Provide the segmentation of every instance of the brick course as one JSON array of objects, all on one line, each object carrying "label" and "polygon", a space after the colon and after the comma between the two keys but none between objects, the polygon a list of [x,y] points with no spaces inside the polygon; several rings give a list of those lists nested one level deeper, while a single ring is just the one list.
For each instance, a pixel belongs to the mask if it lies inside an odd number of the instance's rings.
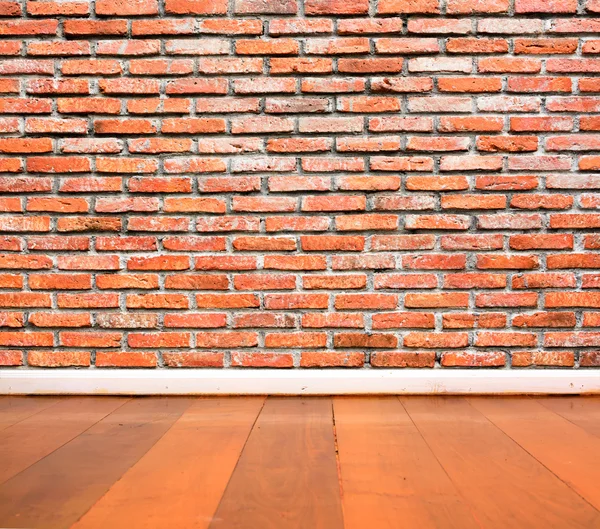
[{"label": "brick course", "polygon": [[600,3],[595,0],[84,0],[4,0],[0,10],[0,366],[63,367],[399,367],[537,367],[600,368],[600,143]]}]

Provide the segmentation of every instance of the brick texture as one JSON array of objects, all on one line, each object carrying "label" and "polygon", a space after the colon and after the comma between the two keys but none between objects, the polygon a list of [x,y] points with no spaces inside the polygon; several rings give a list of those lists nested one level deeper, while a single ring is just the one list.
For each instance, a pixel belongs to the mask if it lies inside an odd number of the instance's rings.
[{"label": "brick texture", "polygon": [[0,366],[69,367],[208,367],[369,367],[600,368],[600,15],[599,0],[5,0],[0,9]]}]

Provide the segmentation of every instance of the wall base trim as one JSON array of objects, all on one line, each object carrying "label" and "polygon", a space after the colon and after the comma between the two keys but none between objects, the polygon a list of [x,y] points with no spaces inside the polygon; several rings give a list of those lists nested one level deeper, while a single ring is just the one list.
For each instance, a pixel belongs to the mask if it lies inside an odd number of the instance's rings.
[{"label": "wall base trim", "polygon": [[222,395],[333,395],[370,394],[577,394],[600,393],[600,370],[482,370],[472,369],[440,370],[397,369],[393,370],[306,369],[296,370],[258,369],[229,370],[213,369],[150,370],[136,369],[65,369],[47,370],[25,369],[0,369],[0,394],[7,395]]}]

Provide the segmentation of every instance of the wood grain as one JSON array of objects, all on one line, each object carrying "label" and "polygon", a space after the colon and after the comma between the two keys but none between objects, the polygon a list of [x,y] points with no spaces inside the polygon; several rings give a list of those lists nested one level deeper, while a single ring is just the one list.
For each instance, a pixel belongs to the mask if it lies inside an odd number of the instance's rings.
[{"label": "wood grain", "polygon": [[468,401],[459,397],[406,397],[401,400],[415,424],[461,494],[469,501],[481,526],[488,529],[524,528],[533,529],[586,529],[600,527],[600,515],[597,511],[487,419],[484,415],[470,405]]},{"label": "wood grain", "polygon": [[534,399],[537,402],[593,435],[600,438],[600,397],[595,396],[593,397],[583,396],[581,397],[538,397]]},{"label": "wood grain", "polygon": [[498,398],[494,399],[470,398],[472,405],[528,452],[598,509],[600,509],[600,439],[582,429],[529,398]]},{"label": "wood grain", "polygon": [[423,439],[398,399],[394,397],[352,398],[336,398],[334,400],[334,413],[337,436],[343,495],[345,529],[396,529],[402,520],[402,527],[425,529],[467,529],[479,527],[468,506],[448,477]]},{"label": "wood grain", "polygon": [[156,529],[160,528],[213,529],[600,529],[597,485],[600,481],[599,398],[509,398],[411,397],[261,398],[26,398],[0,398],[0,422],[8,425],[0,434],[0,500],[0,527],[51,529]]},{"label": "wood grain", "polygon": [[54,397],[7,397],[0,397],[0,431],[1,431],[59,402],[58,398]]},{"label": "wood grain", "polygon": [[163,529],[169,527],[192,529],[204,529],[208,527],[250,432],[264,402],[264,397],[250,398],[209,398],[196,400],[163,437],[74,525],[72,529]]},{"label": "wood grain", "polygon": [[330,398],[268,398],[244,449],[210,527],[216,529],[342,529],[343,525],[332,419],[332,403]]},{"label": "wood grain", "polygon": [[190,399],[143,398],[131,400],[76,438],[32,466],[0,485],[0,527],[26,527],[40,529],[62,529],[68,527],[77,520],[161,437],[190,404]]},{"label": "wood grain", "polygon": [[0,432],[0,484],[12,477],[71,440],[123,404],[128,399],[107,397],[82,397],[80,398],[66,398]]}]

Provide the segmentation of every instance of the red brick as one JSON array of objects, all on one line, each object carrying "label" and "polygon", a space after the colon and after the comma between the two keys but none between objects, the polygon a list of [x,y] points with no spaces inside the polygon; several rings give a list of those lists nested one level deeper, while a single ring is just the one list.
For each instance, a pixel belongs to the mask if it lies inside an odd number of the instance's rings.
[{"label": "red brick", "polygon": [[364,79],[356,78],[329,79],[327,78],[310,78],[302,80],[301,85],[302,92],[317,93],[336,93],[359,92],[363,90],[366,84]]},{"label": "red brick", "polygon": [[322,313],[318,314],[312,313],[302,315],[302,327],[307,328],[364,328],[364,319],[362,314],[340,313]]},{"label": "red brick", "polygon": [[41,367],[89,367],[91,364],[91,353],[86,351],[34,351],[29,351],[27,359],[30,366]]},{"label": "red brick", "polygon": [[574,244],[572,235],[549,234],[539,234],[533,235],[526,234],[522,235],[514,235],[510,237],[510,247],[517,250],[546,249],[572,249]]},{"label": "red brick", "polygon": [[527,367],[533,365],[537,366],[560,367],[572,367],[574,364],[574,353],[571,351],[550,351],[546,352],[516,352],[512,353],[512,367]]},{"label": "red brick", "polygon": [[235,13],[246,14],[296,14],[298,7],[297,0],[235,0]]},{"label": "red brick", "polygon": [[169,275],[165,278],[165,289],[192,290],[227,290],[228,286],[228,281],[226,275],[216,274],[206,275],[208,274],[189,275],[178,273],[179,274]]},{"label": "red brick", "polygon": [[29,277],[29,285],[32,290],[82,290],[91,289],[92,284],[91,279],[91,275],[87,274],[31,274]]},{"label": "red brick", "polygon": [[340,58],[338,61],[338,71],[341,73],[354,73],[358,74],[375,73],[397,73],[401,71],[403,66],[403,58],[372,58],[358,59]]},{"label": "red brick", "polygon": [[292,39],[277,39],[269,40],[241,39],[236,41],[235,46],[236,53],[240,55],[294,55],[298,54],[299,50],[298,42]]},{"label": "red brick", "polygon": [[293,367],[293,356],[289,353],[273,353],[263,352],[259,353],[247,352],[231,352],[231,365],[234,367],[252,367],[259,368],[263,367],[278,368],[289,368]]},{"label": "red brick", "polygon": [[506,13],[510,6],[510,0],[449,0],[447,7],[447,14],[463,14],[486,13]]},{"label": "red brick", "polygon": [[187,332],[172,332],[150,333],[137,333],[129,333],[127,340],[128,345],[133,348],[184,348],[189,347],[191,335]]},{"label": "red brick", "polygon": [[514,289],[539,288],[565,288],[574,287],[576,282],[574,274],[570,273],[529,273],[527,274],[520,274],[513,276],[512,285]]},{"label": "red brick", "polygon": [[374,348],[382,348],[387,349],[397,347],[398,339],[393,334],[377,334],[351,333],[347,333],[336,333],[334,336],[334,346],[338,348],[365,348],[369,349]]},{"label": "red brick", "polygon": [[263,328],[293,328],[296,324],[296,319],[294,315],[282,313],[268,313],[261,312],[257,313],[240,313],[234,316],[233,323],[233,328],[248,328],[252,327]]},{"label": "red brick", "polygon": [[0,335],[0,346],[19,347],[52,347],[54,342],[54,335],[50,332],[21,332],[3,331]]},{"label": "red brick", "polygon": [[198,308],[244,308],[259,307],[260,303],[257,295],[253,294],[196,294],[196,303]]},{"label": "red brick", "polygon": [[[483,54],[490,53],[504,53],[508,52],[508,41],[501,38],[484,38],[459,37],[455,38],[449,38],[446,44],[447,53]],[[469,5],[473,5],[473,3],[469,3]]]},{"label": "red brick", "polygon": [[16,350],[0,350],[0,366],[6,367],[11,366],[19,366],[23,365],[23,352]]},{"label": "red brick", "polygon": [[398,302],[398,296],[394,294],[340,294],[335,296],[335,306],[337,310],[360,309],[395,309]]},{"label": "red brick", "polygon": [[468,334],[459,332],[436,333],[432,332],[409,332],[404,337],[404,346],[409,347],[430,349],[433,348],[465,348],[468,344]]},{"label": "red brick", "polygon": [[600,366],[600,354],[595,351],[582,351],[580,355],[580,365],[583,367],[596,367]]},{"label": "red brick", "polygon": [[223,367],[224,361],[224,353],[214,352],[195,352],[191,353],[183,352],[162,352],[163,360],[166,366],[170,368],[180,367],[185,368]]},{"label": "red brick", "polygon": [[[106,59],[92,59],[86,60],[72,59],[61,62],[61,72],[65,75],[104,75],[117,74],[122,72],[122,66],[118,61]],[[75,107],[78,100],[71,102],[66,100],[62,107],[66,108]],[[78,103],[82,108],[81,112],[84,112],[83,107],[85,101]],[[94,109],[93,102],[88,106]],[[114,101],[111,106],[115,106]]]},{"label": "red brick", "polygon": [[[325,18],[307,19],[296,18],[290,19],[282,19],[272,19],[269,24],[269,34],[274,35],[291,35],[310,34],[329,33],[333,32],[333,21]],[[275,4],[281,9],[287,5],[283,2],[271,2],[271,5]],[[257,0],[262,4],[264,0]],[[290,4],[287,4],[289,10]]]},{"label": "red brick", "polygon": [[96,15],[115,16],[153,15],[158,14],[158,0],[135,0],[126,2],[122,0],[97,0],[95,7]]},{"label": "red brick", "polygon": [[202,15],[227,14],[227,0],[165,0],[165,11],[170,14],[183,14]]},{"label": "red brick", "polygon": [[334,276],[328,275],[310,275],[304,276],[302,281],[304,289],[332,289],[336,290],[341,289],[363,289],[366,285],[366,276],[362,275],[345,275]]},{"label": "red brick", "polygon": [[349,215],[339,216],[335,218],[336,226],[337,230],[342,231],[359,231],[382,230],[393,230],[397,229],[398,223],[398,215],[368,214],[364,214],[362,215]]},{"label": "red brick", "polygon": [[493,92],[499,92],[502,88],[502,80],[499,78],[474,78],[476,77],[464,78],[449,77],[438,79],[438,89],[443,92],[466,92],[470,93]]},{"label": "red brick", "polygon": [[0,193],[0,306],[0,365],[33,367],[232,368],[420,367],[597,368],[600,320],[600,213],[600,82],[595,75],[600,71],[600,3],[596,0],[358,0],[169,0],[27,1],[0,0],[0,62]]},{"label": "red brick", "polygon": [[412,328],[426,328],[433,329],[435,326],[434,313],[406,312],[395,312],[393,313],[387,313],[373,314],[372,319],[373,329],[389,329]]},{"label": "red brick", "polygon": [[484,269],[533,269],[539,267],[539,261],[537,256],[528,255],[524,255],[506,256],[508,255],[479,254],[477,257],[477,268]]},{"label": "red brick", "polygon": [[306,41],[305,50],[307,54],[330,55],[350,54],[369,53],[370,49],[369,39],[362,37],[344,37],[331,39],[327,38],[315,39],[310,39]]},{"label": "red brick", "polygon": [[437,294],[433,293],[424,293],[422,294],[410,293],[405,296],[404,304],[408,308],[424,308],[467,307],[469,302],[469,297],[468,293],[441,293]]},{"label": "red brick", "polygon": [[60,332],[59,337],[59,344],[66,347],[80,347],[107,348],[120,347],[122,337],[122,333],[118,332]]},{"label": "red brick", "polygon": [[378,4],[378,14],[411,14],[415,13],[424,14],[436,14],[440,13],[440,4],[439,0],[380,0]]},{"label": "red brick", "polygon": [[312,332],[302,331],[304,332],[284,333],[280,332],[276,333],[267,333],[265,336],[265,347],[270,348],[286,349],[307,348],[321,348],[326,346],[327,334],[319,332]]},{"label": "red brick", "polygon": [[472,353],[466,352],[450,352],[442,354],[441,364],[445,367],[503,367],[506,363],[506,355],[502,352],[476,352]]},{"label": "red brick", "polygon": [[96,367],[156,367],[157,363],[156,354],[151,352],[110,352],[98,351],[96,354]]},{"label": "red brick", "polygon": [[265,308],[272,310],[315,309],[322,309],[328,307],[329,295],[327,294],[267,294],[265,297]]},{"label": "red brick", "polygon": [[111,20],[89,20],[64,20],[64,30],[66,35],[123,35],[127,34],[127,21],[115,19]]},{"label": "red brick", "polygon": [[375,367],[384,367],[388,368],[399,367],[422,368],[428,367],[431,368],[435,365],[435,352],[411,352],[395,351],[393,352],[374,352],[371,356],[371,364]]},{"label": "red brick", "polygon": [[435,34],[439,33],[446,34],[466,34],[471,33],[472,29],[471,21],[467,19],[454,19],[418,18],[409,20],[408,25],[408,29],[409,33],[416,33]]},{"label": "red brick", "polygon": [[14,312],[0,312],[0,326],[4,327],[8,327],[17,328],[24,327],[24,314],[22,313]]},{"label": "red brick", "polygon": [[57,294],[57,304],[59,308],[115,308],[119,306],[119,294],[105,294],[88,293],[84,294]]},{"label": "red brick", "polygon": [[97,320],[100,327],[105,328],[136,329],[134,328],[153,328],[158,327],[158,318],[157,314],[146,314],[142,313],[132,314],[100,314],[97,316]]},{"label": "red brick", "polygon": [[258,344],[258,334],[255,332],[204,332],[196,333],[196,348],[228,348],[238,347],[242,348],[249,347],[256,347]]},{"label": "red brick", "polygon": [[307,15],[354,15],[367,14],[369,7],[369,0],[355,0],[352,2],[347,2],[343,0],[305,0],[305,4],[304,8]]},{"label": "red brick", "polygon": [[381,254],[377,255],[336,255],[332,257],[332,270],[357,270],[380,269],[387,269],[394,268],[396,264],[394,257],[388,254]]},{"label": "red brick", "polygon": [[577,9],[577,0],[515,0],[515,13],[576,13]]},{"label": "red brick", "polygon": [[540,131],[540,132],[547,131],[551,132],[560,131],[571,131],[573,127],[573,122],[572,118],[552,117],[553,118],[539,117],[540,118],[532,117],[511,117],[510,122],[511,130],[519,132]]},{"label": "red brick", "polygon": [[356,368],[364,366],[365,353],[355,352],[301,352],[300,366],[304,368],[343,367],[352,367]]},{"label": "red brick", "polygon": [[506,276],[501,274],[491,274],[471,272],[467,273],[444,274],[444,287],[450,289],[483,288],[505,288],[507,284]]},{"label": "red brick", "polygon": [[365,241],[364,237],[358,236],[326,236],[317,235],[315,236],[301,236],[301,246],[304,251],[363,251],[365,246]]}]

